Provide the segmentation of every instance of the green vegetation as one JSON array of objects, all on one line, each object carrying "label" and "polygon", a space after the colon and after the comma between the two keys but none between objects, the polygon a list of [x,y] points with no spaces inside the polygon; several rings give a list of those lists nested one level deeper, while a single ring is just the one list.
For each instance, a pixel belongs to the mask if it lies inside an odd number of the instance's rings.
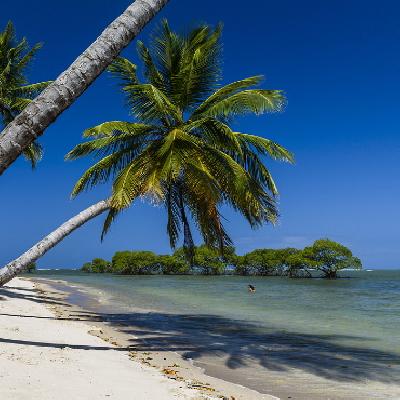
[{"label": "green vegetation", "polygon": [[[220,209],[225,204],[240,212],[254,228],[268,222],[274,223],[277,218],[276,200],[277,190],[275,183],[265,164],[266,158],[288,162],[293,162],[292,154],[280,145],[266,138],[235,131],[231,125],[235,117],[247,114],[261,114],[281,111],[286,99],[280,90],[268,90],[259,88],[263,76],[252,76],[221,87],[221,25],[214,30],[205,24],[183,36],[171,30],[165,21],[153,37],[149,48],[139,41],[137,48],[143,67],[144,82],[140,81],[136,65],[126,58],[118,58],[108,70],[119,80],[135,122],[117,121],[105,122],[84,132],[85,142],[76,146],[66,157],[71,160],[90,155],[94,156],[99,160],[84,173],[73,189],[74,196],[87,189],[109,180],[113,181],[110,211],[105,221],[103,235],[107,232],[116,215],[139,198],[145,198],[155,203],[164,205],[168,214],[167,229],[171,246],[174,250],[183,235],[183,251],[190,263],[194,263],[194,246],[190,221],[194,223],[201,233],[205,244],[210,248],[218,249],[222,256],[224,248],[231,246],[232,242],[222,223]],[[216,254],[201,254],[196,262],[206,273],[217,274],[223,270],[223,263]],[[120,271],[137,270],[127,254]],[[176,264],[169,259],[165,259],[169,267]]]},{"label": "green vegetation", "polygon": [[100,258],[96,258],[89,262],[85,263],[82,267],[81,270],[85,272],[101,273],[112,272],[113,272],[112,268],[110,263]]},{"label": "green vegetation", "polygon": [[157,268],[157,257],[153,252],[149,251],[119,251],[113,256],[111,265],[114,272],[122,274],[146,274],[150,273]]},{"label": "green vegetation", "polygon": [[[41,44],[37,44],[31,48],[25,38],[19,41],[16,39],[15,30],[12,22],[9,22],[5,28],[0,34],[0,124],[3,128],[11,122],[50,82],[45,82],[29,84],[26,76],[26,72],[36,53],[41,48]],[[33,142],[24,152],[25,157],[30,161],[33,168],[41,158],[43,152],[41,147],[37,142]]]},{"label": "green vegetation", "polygon": [[192,263],[188,261],[183,248],[179,248],[171,255],[157,255],[150,251],[120,251],[115,253],[111,263],[98,258],[89,263],[85,263],[81,270],[85,272],[95,272],[100,273],[109,272],[121,274],[139,275],[146,274],[188,274],[219,275],[228,273],[240,275],[285,276],[292,278],[309,278],[313,276],[312,272],[322,272],[323,277],[333,279],[337,277],[337,272],[345,268],[362,269],[361,261],[352,255],[351,251],[344,246],[328,239],[316,240],[313,245],[301,250],[293,248],[277,249],[258,249],[241,256],[236,255],[233,247],[225,248],[222,255],[218,249],[214,249],[204,245],[194,248],[194,255]]},{"label": "green vegetation", "polygon": [[287,249],[257,249],[252,251],[241,257],[236,269],[236,273],[243,275],[284,275],[287,268],[288,257],[299,250],[289,248]]},{"label": "green vegetation", "polygon": [[307,247],[303,250],[303,258],[308,263],[309,267],[322,272],[326,278],[333,279],[337,277],[337,272],[345,268],[360,269],[363,267],[360,259],[353,256],[352,252],[346,247],[340,244],[327,239],[322,239],[314,242],[313,246]]},{"label": "green vegetation", "polygon": [[36,264],[35,262],[31,262],[26,269],[26,270],[28,273],[32,273],[36,271]]}]

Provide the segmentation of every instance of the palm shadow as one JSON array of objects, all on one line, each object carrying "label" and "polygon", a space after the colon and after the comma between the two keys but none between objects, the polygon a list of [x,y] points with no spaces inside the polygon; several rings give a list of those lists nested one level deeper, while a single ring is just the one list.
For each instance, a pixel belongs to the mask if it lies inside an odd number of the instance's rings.
[{"label": "palm shadow", "polygon": [[61,301],[59,297],[50,296],[47,294],[57,294],[57,292],[45,292],[39,289],[20,288],[16,287],[4,286],[6,287],[0,287],[0,296],[1,300],[6,300],[9,298],[30,300],[31,301],[42,304],[55,305],[66,307],[71,307],[71,305],[65,302]]},{"label": "palm shadow", "polygon": [[[304,334],[273,329],[265,329],[249,322],[208,314],[199,315],[159,313],[161,312],[114,314],[80,312],[74,316],[99,319],[120,331],[131,336],[130,343],[139,351],[172,351],[180,353],[183,357],[195,361],[208,356],[218,356],[224,359],[225,365],[231,369],[238,369],[255,363],[267,370],[274,371],[285,371],[294,368],[328,379],[346,382],[358,382],[368,380],[400,384],[400,354],[370,348],[362,337],[339,335],[330,335]],[[348,345],[349,341],[355,345]]]},{"label": "palm shadow", "polygon": [[[173,314],[160,312],[98,313],[87,311],[72,311],[69,317],[60,319],[99,322],[103,322],[117,330],[128,335],[130,346],[118,350],[134,349],[138,351],[172,351],[180,353],[184,358],[199,361],[203,358],[219,356],[227,368],[235,370],[256,364],[266,370],[283,372],[293,368],[321,377],[342,382],[362,382],[366,379],[386,383],[400,384],[400,355],[393,352],[374,349],[365,342],[365,338],[355,336],[306,334],[261,327],[249,322],[210,314]],[[41,303],[65,305],[69,304],[61,302],[58,298],[39,294],[34,294],[2,288],[0,294],[5,298],[21,298]],[[21,344],[44,347],[58,347],[82,348],[88,350],[109,350],[114,348],[26,341]],[[56,317],[47,317],[31,315],[8,315],[17,317],[59,319]],[[11,339],[0,339],[0,342],[9,343]]]}]

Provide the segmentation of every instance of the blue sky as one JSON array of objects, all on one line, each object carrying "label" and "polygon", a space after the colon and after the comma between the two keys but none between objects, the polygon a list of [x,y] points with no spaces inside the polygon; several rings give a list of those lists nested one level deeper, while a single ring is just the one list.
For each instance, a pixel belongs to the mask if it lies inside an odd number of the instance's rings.
[{"label": "blue sky", "polygon": [[[399,113],[400,29],[398,22],[400,7],[397,1],[337,1],[284,0],[277,2],[248,0],[239,7],[227,0],[194,1],[172,0],[165,10],[147,26],[139,37],[145,41],[157,22],[165,16],[178,31],[199,22],[224,23],[224,83],[257,74],[266,75],[264,87],[285,90],[289,104],[283,114],[243,118],[235,124],[239,129],[274,139],[296,153],[296,165],[270,164],[280,191],[280,221],[277,227],[266,226],[254,232],[240,216],[226,209],[227,226],[239,253],[261,247],[304,246],[323,236],[347,244],[368,268],[400,268],[399,223]],[[62,157],[80,140],[83,129],[108,120],[126,120],[130,118],[112,79],[104,73],[70,109],[63,113],[40,140],[45,148],[45,157],[35,172],[31,172],[29,164],[20,158],[1,178],[0,191],[2,206],[0,236],[2,264],[14,258],[68,218],[109,193],[109,186],[103,186],[70,201],[69,195],[74,182],[90,163],[90,159],[65,163]],[[1,27],[9,20],[14,21],[19,36],[27,36],[31,43],[45,42],[30,71],[31,81],[55,79],[131,1],[71,0],[66,3],[23,0],[2,4]],[[148,249],[163,253],[169,252],[164,210],[139,202],[121,216],[103,243],[100,243],[101,217],[78,230],[39,261],[39,267],[79,267],[83,262],[98,256],[109,259],[116,250],[133,249]],[[134,43],[123,54],[136,59]]]}]

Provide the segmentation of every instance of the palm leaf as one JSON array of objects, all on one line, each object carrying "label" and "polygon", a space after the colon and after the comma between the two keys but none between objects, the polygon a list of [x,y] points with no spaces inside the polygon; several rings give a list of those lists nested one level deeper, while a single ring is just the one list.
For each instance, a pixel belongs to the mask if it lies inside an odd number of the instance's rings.
[{"label": "palm leaf", "polygon": [[138,84],[139,83],[137,77],[136,71],[137,69],[136,65],[131,62],[127,59],[122,57],[117,57],[114,61],[108,68],[108,70],[113,76],[122,81],[123,86],[127,85]]},{"label": "palm leaf", "polygon": [[202,118],[203,117],[207,116],[226,119],[230,117],[252,113],[259,115],[268,112],[278,112],[282,110],[285,102],[285,98],[282,93],[282,91],[276,90],[271,90],[251,89],[249,90],[244,90],[212,104],[201,113]]},{"label": "palm leaf", "polygon": [[293,154],[282,146],[277,143],[265,138],[258,136],[234,132],[234,135],[238,141],[241,145],[247,148],[252,147],[258,152],[264,155],[268,155],[275,160],[283,161],[292,163],[294,162],[294,158]]},{"label": "palm leaf", "polygon": [[241,90],[246,89],[252,86],[258,85],[262,80],[264,76],[252,76],[254,77],[249,77],[242,80],[231,83],[219,89],[205,100],[201,104],[193,113],[191,119],[197,117],[195,116],[200,115],[214,104],[219,102],[223,100]]},{"label": "palm leaf", "polygon": [[138,119],[147,123],[151,123],[155,121],[161,121],[166,126],[171,126],[173,122],[178,123],[182,123],[182,112],[166,97],[164,93],[151,84],[142,84],[140,85],[128,85],[123,88],[128,93],[128,101],[131,107],[132,112]]},{"label": "palm leaf", "polygon": [[72,192],[72,197],[73,197],[85,190],[100,183],[106,182],[109,178],[118,174],[134,159],[135,154],[132,154],[131,149],[125,149],[113,153],[103,158],[87,170],[85,172],[75,185]]},{"label": "palm leaf", "polygon": [[43,150],[42,146],[38,143],[34,142],[28,146],[27,149],[24,150],[23,154],[27,160],[31,162],[31,166],[33,170],[36,168],[38,162],[42,159],[43,155]]}]

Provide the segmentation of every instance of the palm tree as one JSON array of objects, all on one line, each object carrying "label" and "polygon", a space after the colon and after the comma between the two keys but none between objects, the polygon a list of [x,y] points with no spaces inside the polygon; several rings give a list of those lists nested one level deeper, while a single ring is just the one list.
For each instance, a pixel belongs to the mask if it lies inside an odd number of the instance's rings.
[{"label": "palm tree", "polygon": [[0,135],[0,176],[28,146],[34,142],[55,119],[77,99],[130,42],[163,6],[167,4],[168,0],[136,0],[116,19],[106,28],[93,44],[88,47],[47,89],[23,110],[14,121],[7,126]]},{"label": "palm tree", "polygon": [[57,244],[62,241],[65,237],[85,223],[109,209],[110,206],[108,200],[103,200],[87,208],[61,225],[59,227],[33,246],[19,257],[9,263],[0,269],[0,287],[9,282],[13,278],[19,274],[27,270],[29,266]]},{"label": "palm tree", "polygon": [[[41,44],[37,44],[30,48],[25,38],[17,42],[14,25],[10,21],[5,28],[0,34],[0,114],[1,124],[4,126],[8,125],[50,82],[45,82],[29,84],[26,75],[26,71],[37,51],[41,48]],[[23,152],[27,159],[30,159],[33,169],[42,156],[42,148],[35,140]]]},{"label": "palm tree", "polygon": [[139,42],[139,55],[144,63],[147,83],[139,83],[135,65],[125,58],[118,58],[109,70],[123,82],[123,90],[137,122],[108,122],[87,130],[84,135],[90,141],[80,144],[68,154],[67,158],[72,159],[92,154],[101,156],[101,160],[87,170],[74,188],[73,195],[114,177],[112,197],[91,206],[63,224],[19,257],[0,269],[0,287],[8,282],[81,225],[108,210],[103,233],[108,230],[113,219],[119,211],[128,206],[140,195],[165,204],[168,214],[168,231],[173,248],[176,244],[183,226],[184,242],[187,256],[191,257],[193,246],[188,211],[200,229],[207,244],[222,247],[231,242],[222,225],[219,208],[223,204],[229,204],[242,213],[254,228],[265,222],[274,222],[277,215],[275,200],[277,189],[270,173],[264,164],[264,157],[292,162],[292,154],[269,139],[233,131],[229,123],[236,115],[280,111],[285,100],[281,91],[250,88],[259,84],[262,78],[258,76],[245,79],[220,87],[220,26],[214,32],[207,26],[200,27],[186,36],[180,36],[171,31],[165,21],[160,35],[155,37],[151,51]]},{"label": "palm tree", "polygon": [[74,196],[86,189],[113,178],[111,206],[104,225],[103,235],[107,232],[116,215],[141,196],[165,205],[168,216],[167,229],[172,249],[176,247],[179,236],[183,233],[183,246],[188,258],[192,260],[194,246],[190,224],[192,219],[200,231],[206,245],[222,250],[232,242],[221,221],[220,207],[225,203],[242,214],[253,228],[267,222],[275,222],[277,215],[275,200],[277,190],[272,177],[264,162],[264,157],[291,162],[293,158],[290,152],[278,144],[266,138],[234,131],[231,124],[234,117],[250,113],[257,114],[280,111],[286,100],[281,91],[260,89],[261,76],[249,77],[221,87],[219,83],[221,78],[220,25],[214,31],[207,25],[199,26],[186,35],[180,35],[170,29],[165,20],[158,33],[154,35],[149,48],[139,41],[138,54],[144,66],[144,83],[138,77],[136,65],[125,58],[118,58],[110,68],[111,73],[119,79],[135,122],[114,121],[106,122],[85,131],[84,137],[90,140],[78,145],[66,156],[69,160],[93,154],[101,159],[87,170],[74,187]]}]

